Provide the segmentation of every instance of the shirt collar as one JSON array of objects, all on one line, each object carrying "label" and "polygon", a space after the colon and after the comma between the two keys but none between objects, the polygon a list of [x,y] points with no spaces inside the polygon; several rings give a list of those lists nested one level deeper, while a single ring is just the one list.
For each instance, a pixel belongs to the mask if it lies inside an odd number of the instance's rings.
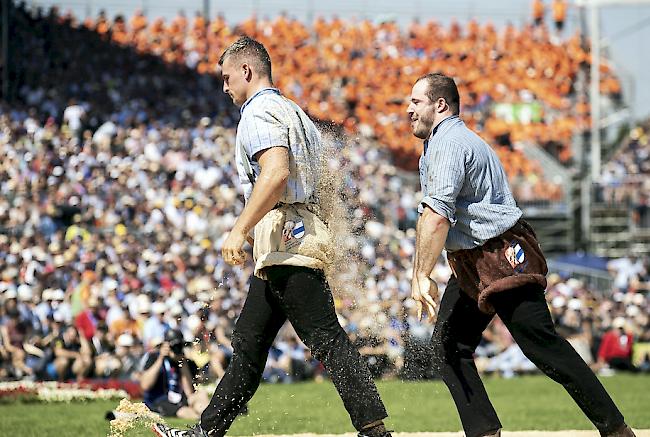
[{"label": "shirt collar", "polygon": [[424,151],[425,155],[429,144],[429,143],[442,125],[445,124],[449,124],[448,121],[453,120],[458,120],[460,116],[456,115],[452,115],[444,119],[433,129],[431,134],[430,135],[424,142]]},{"label": "shirt collar", "polygon": [[253,95],[247,99],[245,103],[241,106],[240,110],[240,114],[243,114],[243,112],[246,106],[256,97],[260,95],[273,93],[280,94],[280,91],[276,88],[271,87],[267,87],[258,91]]}]

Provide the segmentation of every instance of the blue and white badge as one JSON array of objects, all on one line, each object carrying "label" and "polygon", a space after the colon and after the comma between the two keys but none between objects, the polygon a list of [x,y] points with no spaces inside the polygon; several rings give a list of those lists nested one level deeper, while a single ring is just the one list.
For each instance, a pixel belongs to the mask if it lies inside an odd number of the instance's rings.
[{"label": "blue and white badge", "polygon": [[295,225],[295,226],[292,232],[292,236],[297,239],[298,239],[302,238],[305,234],[305,227],[303,221],[298,221]]},{"label": "blue and white badge", "polygon": [[524,263],[525,259],[525,253],[519,242],[513,241],[510,245],[505,252],[505,256],[508,262],[509,262],[513,269],[515,269],[519,266]]}]

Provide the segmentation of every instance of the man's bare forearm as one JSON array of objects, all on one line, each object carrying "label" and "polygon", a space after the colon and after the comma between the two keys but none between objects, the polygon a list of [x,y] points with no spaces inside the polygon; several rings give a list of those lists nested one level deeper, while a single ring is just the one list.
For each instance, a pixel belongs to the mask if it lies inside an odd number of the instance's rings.
[{"label": "man's bare forearm", "polygon": [[141,388],[145,391],[149,390],[153,387],[155,383],[161,368],[163,364],[164,357],[161,355],[159,355],[152,365],[149,368],[142,372],[140,379],[140,384]]},{"label": "man's bare forearm", "polygon": [[449,231],[450,225],[449,221],[444,217],[434,212],[434,211],[426,206],[417,223],[416,242],[416,252],[414,260],[414,276],[419,277],[429,277],[435,265],[437,260],[441,254]]},{"label": "man's bare forearm", "polygon": [[245,207],[234,226],[232,231],[238,231],[245,235],[277,204],[285,191],[289,175],[287,149],[275,148],[268,151],[272,153],[260,160],[261,168],[261,173],[257,179],[250,197]]}]

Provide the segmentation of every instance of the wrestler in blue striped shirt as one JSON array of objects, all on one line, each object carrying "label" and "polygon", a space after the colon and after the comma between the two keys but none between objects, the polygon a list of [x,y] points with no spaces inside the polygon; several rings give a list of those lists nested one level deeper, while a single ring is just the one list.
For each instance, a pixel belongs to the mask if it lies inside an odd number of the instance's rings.
[{"label": "wrestler in blue striped shirt", "polygon": [[[482,384],[473,360],[473,354],[494,314],[498,314],[527,358],[546,374],[563,386],[604,437],[634,437],[618,409],[593,373],[568,342],[556,332],[544,295],[547,269],[545,259],[533,230],[521,217],[523,213],[516,205],[507,183],[505,172],[494,151],[476,134],[466,127],[460,118],[460,98],[455,82],[443,74],[428,74],[417,80],[412,90],[408,113],[413,134],[425,141],[420,166],[420,175],[424,197],[419,206],[420,217],[417,225],[412,294],[421,315],[423,307],[432,318],[437,318],[432,341],[434,364],[452,394],[467,436],[500,436],[502,426]],[[438,288],[429,277],[444,247],[448,249],[448,256],[453,272],[441,302],[437,302]]]}]

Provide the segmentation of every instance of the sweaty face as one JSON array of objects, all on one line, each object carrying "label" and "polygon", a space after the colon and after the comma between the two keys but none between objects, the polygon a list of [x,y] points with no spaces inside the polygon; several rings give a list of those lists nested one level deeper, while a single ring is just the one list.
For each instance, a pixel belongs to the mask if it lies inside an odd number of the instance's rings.
[{"label": "sweaty face", "polygon": [[427,139],[432,129],[435,117],[435,102],[430,101],[426,94],[427,86],[426,80],[421,80],[413,86],[410,99],[410,103],[407,109],[407,112],[410,119],[413,135],[421,139]]},{"label": "sweaty face", "polygon": [[245,79],[248,72],[248,67],[244,68],[245,64],[242,64],[228,57],[224,61],[222,65],[223,91],[230,96],[234,103],[238,106],[245,104],[247,87],[249,82]]}]

